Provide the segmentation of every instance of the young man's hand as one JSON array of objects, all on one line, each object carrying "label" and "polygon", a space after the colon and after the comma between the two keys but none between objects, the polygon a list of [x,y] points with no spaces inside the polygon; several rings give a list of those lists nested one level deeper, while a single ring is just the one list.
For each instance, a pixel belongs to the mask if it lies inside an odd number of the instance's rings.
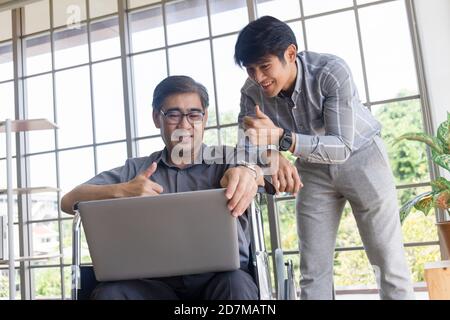
[{"label": "young man's hand", "polygon": [[154,182],[149,179],[152,174],[156,171],[157,165],[154,161],[148,168],[138,175],[133,179],[125,183],[121,184],[120,192],[122,197],[145,196],[158,195],[163,192],[162,186]]},{"label": "young man's hand", "polygon": [[228,203],[228,207],[234,217],[237,217],[243,214],[250,204],[257,193],[258,188],[258,184],[257,180],[262,180],[264,176],[255,177],[255,173],[250,169],[244,166],[238,166],[227,170],[220,181],[220,185],[224,188],[226,188],[225,195],[229,200]]},{"label": "young man's hand", "polygon": [[278,192],[286,192],[294,194],[298,193],[303,186],[297,168],[279,152],[274,150],[268,150],[267,158],[272,159],[276,157],[275,161],[277,161],[276,166],[271,170],[272,178],[272,182]]},{"label": "young man's hand", "polygon": [[243,120],[244,127],[249,138],[252,144],[261,146],[268,145],[279,145],[279,140],[283,133],[283,129],[277,127],[269,117],[261,111],[257,104],[255,107],[255,117],[245,116]]}]

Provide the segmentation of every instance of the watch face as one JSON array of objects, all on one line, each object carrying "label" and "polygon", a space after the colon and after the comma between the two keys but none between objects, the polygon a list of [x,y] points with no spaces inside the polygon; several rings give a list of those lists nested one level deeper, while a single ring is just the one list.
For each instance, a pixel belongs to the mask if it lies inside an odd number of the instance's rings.
[{"label": "watch face", "polygon": [[283,151],[288,151],[292,144],[292,137],[290,133],[286,132],[283,136],[280,142],[280,150]]}]

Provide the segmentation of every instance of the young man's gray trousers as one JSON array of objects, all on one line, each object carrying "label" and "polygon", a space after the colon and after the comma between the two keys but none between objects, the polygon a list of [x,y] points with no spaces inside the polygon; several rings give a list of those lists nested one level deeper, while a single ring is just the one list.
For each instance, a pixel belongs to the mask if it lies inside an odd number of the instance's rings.
[{"label": "young man's gray trousers", "polygon": [[399,217],[395,184],[388,161],[386,149],[381,138],[376,136],[370,145],[352,154],[345,163],[330,165],[309,163],[300,159],[297,166],[304,186],[297,197],[297,223],[300,242],[301,299],[332,299],[333,267],[333,259],[338,226],[346,201],[350,203],[369,260],[373,267],[382,299],[415,299],[410,278],[410,272],[406,262]]}]

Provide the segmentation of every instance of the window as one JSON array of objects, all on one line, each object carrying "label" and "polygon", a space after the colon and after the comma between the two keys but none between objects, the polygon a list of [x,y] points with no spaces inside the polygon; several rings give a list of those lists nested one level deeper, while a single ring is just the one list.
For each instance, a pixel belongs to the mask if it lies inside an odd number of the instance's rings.
[{"label": "window", "polygon": [[90,18],[94,18],[107,15],[109,14],[116,13],[118,9],[117,6],[117,0],[89,0],[89,10]]},{"label": "window", "polygon": [[167,78],[167,73],[166,56],[165,51],[161,50],[144,54],[140,54],[133,57],[133,70],[134,80],[135,102],[137,118],[137,131],[139,137],[159,134],[159,130],[154,125],[152,115],[152,98],[154,89],[161,79]]},{"label": "window", "polygon": [[12,51],[12,46],[10,42],[5,42],[7,43],[0,43],[0,82],[13,79],[13,72]]},{"label": "window", "polygon": [[24,39],[24,58],[26,62],[25,75],[31,75],[50,71],[52,68],[52,63],[50,51],[51,51],[51,44],[50,35],[46,33],[35,36],[31,36]]},{"label": "window", "polygon": [[416,71],[413,55],[412,46],[404,2],[400,1],[394,1],[387,3],[363,8],[359,10],[360,14],[361,32],[365,56],[370,97],[371,101],[377,101],[395,98],[400,93],[405,90],[411,94],[418,94]]},{"label": "window", "polygon": [[95,61],[120,56],[120,43],[118,25],[118,18],[114,17],[103,20],[98,21],[91,23],[90,27],[91,47],[91,56],[93,61]]},{"label": "window", "polygon": [[92,72],[95,119],[95,132],[96,142],[105,142],[125,139],[125,126],[123,100],[122,84],[121,61],[117,59],[106,62],[99,63],[92,66]]},{"label": "window", "polygon": [[25,15],[23,22],[24,28],[24,33],[28,35],[34,33],[50,29],[50,21],[49,17],[50,15],[49,0],[40,1],[29,4],[24,7],[24,11]]},{"label": "window", "polygon": [[[91,101],[89,68],[85,66],[64,71],[60,71],[55,74],[56,104],[58,115],[57,122],[60,127],[58,130],[60,148],[69,147],[79,145],[92,144],[93,140],[92,127]],[[73,86],[73,83],[77,83],[77,86]]]},{"label": "window", "polygon": [[7,11],[0,12],[0,42],[6,40],[11,39],[12,37],[12,26],[11,11],[9,10],[5,10]]}]

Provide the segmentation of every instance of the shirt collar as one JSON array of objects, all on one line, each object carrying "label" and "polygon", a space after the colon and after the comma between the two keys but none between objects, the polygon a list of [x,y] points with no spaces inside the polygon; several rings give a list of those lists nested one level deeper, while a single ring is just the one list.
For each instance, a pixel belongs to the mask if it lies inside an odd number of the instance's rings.
[{"label": "shirt collar", "polygon": [[284,99],[289,98],[294,102],[295,102],[298,95],[301,91],[301,82],[303,77],[302,76],[302,71],[303,71],[301,62],[298,56],[296,58],[297,74],[293,92],[291,97],[289,97],[283,94],[281,90],[278,96]]},{"label": "shirt collar", "polygon": [[[177,167],[169,162],[169,152],[166,146],[163,150],[161,150],[159,154],[154,161],[158,163],[158,165],[161,161],[165,166],[170,167]],[[203,152],[206,146],[204,143],[202,143],[201,150],[196,158],[202,162],[198,161],[194,161],[194,163],[189,165],[184,168],[185,169],[189,168],[197,164],[204,163],[203,154]]]},{"label": "shirt collar", "polygon": [[303,72],[302,64],[299,57],[297,56],[296,60],[297,70],[297,74],[296,81],[295,85],[294,90],[297,94],[301,92],[301,84]]}]

